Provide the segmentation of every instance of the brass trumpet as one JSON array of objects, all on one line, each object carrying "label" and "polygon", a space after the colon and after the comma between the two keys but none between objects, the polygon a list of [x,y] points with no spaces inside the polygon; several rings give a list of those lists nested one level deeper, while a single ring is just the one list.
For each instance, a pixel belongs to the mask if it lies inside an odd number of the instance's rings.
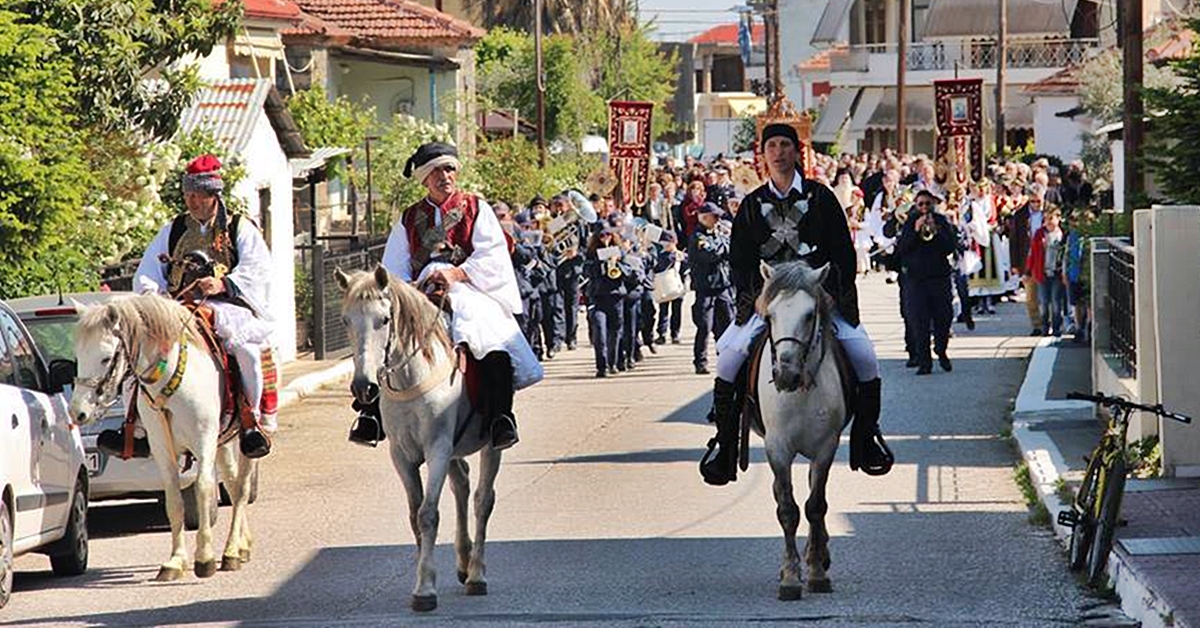
[{"label": "brass trumpet", "polygon": [[934,239],[937,235],[939,228],[936,221],[933,217],[932,213],[924,215],[926,216],[919,230],[919,235],[923,241],[928,242]]},{"label": "brass trumpet", "polygon": [[623,275],[623,272],[619,266],[617,257],[610,257],[606,263],[607,265],[606,274],[609,279],[616,280],[620,279]]}]

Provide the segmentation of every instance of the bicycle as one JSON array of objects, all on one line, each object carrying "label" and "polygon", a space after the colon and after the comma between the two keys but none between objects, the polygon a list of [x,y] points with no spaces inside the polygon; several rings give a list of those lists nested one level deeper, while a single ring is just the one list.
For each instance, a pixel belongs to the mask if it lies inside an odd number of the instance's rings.
[{"label": "bicycle", "polygon": [[1110,417],[1100,441],[1089,457],[1082,483],[1072,503],[1072,508],[1058,513],[1057,520],[1059,524],[1072,529],[1069,546],[1069,561],[1072,572],[1086,569],[1087,583],[1094,587],[1103,585],[1108,556],[1111,551],[1119,516],[1129,462],[1127,458],[1126,441],[1129,417],[1135,409],[1188,424],[1192,421],[1190,417],[1166,410],[1162,404],[1146,405],[1133,402],[1114,396],[1070,392],[1067,399],[1084,400],[1105,406],[1109,411]]}]

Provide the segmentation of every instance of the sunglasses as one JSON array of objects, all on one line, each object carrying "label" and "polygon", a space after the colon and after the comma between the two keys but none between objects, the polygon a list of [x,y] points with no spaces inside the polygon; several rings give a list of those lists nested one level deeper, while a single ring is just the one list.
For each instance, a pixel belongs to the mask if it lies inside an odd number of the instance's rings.
[{"label": "sunglasses", "polygon": [[915,207],[928,207],[932,206],[932,203],[928,202],[918,202],[914,204],[917,206]]}]

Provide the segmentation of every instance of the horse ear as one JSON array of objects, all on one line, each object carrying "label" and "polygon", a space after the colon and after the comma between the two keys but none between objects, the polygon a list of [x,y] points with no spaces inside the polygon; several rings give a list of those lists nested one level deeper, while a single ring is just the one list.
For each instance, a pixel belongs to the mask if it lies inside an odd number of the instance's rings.
[{"label": "horse ear", "polygon": [[387,270],[381,265],[377,264],[374,270],[374,278],[378,288],[382,290],[388,286],[389,280],[389,276]]},{"label": "horse ear", "polygon": [[108,304],[105,308],[105,320],[108,325],[115,327],[119,322],[119,318],[117,309]]},{"label": "horse ear", "polygon": [[830,263],[828,262],[821,267],[817,269],[813,273],[816,285],[823,285],[830,272],[831,268]]},{"label": "horse ear", "polygon": [[760,273],[764,280],[770,281],[774,271],[772,267],[764,261],[760,261]]},{"label": "horse ear", "polygon": [[342,290],[348,289],[350,282],[350,276],[339,267],[336,267],[334,273],[335,281]]}]

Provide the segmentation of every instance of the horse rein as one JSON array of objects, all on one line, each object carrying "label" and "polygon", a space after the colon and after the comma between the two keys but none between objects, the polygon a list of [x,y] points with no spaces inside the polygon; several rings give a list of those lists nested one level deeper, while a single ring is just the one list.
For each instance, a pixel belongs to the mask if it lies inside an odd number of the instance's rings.
[{"label": "horse rein", "polygon": [[773,369],[778,364],[777,353],[777,345],[786,342],[793,342],[803,347],[800,357],[799,364],[803,367],[808,361],[815,347],[819,342],[821,350],[818,363],[824,360],[827,350],[827,343],[821,342],[820,336],[823,325],[823,317],[820,307],[816,307],[808,342],[792,336],[785,336],[775,339],[768,320],[768,338],[771,350],[771,361]]}]

